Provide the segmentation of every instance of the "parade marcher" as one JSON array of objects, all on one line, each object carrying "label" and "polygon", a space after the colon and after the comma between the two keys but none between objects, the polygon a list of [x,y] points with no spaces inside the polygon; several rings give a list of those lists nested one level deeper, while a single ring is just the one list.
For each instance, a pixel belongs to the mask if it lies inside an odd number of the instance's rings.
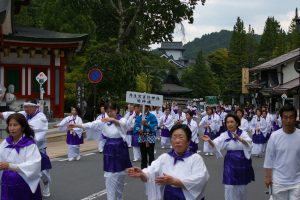
[{"label": "parade marcher", "polygon": [[[206,114],[201,120],[199,124],[200,129],[201,129],[204,134],[204,135],[208,135],[210,138],[212,140],[216,138],[216,133],[219,129],[219,122],[215,117],[214,119],[213,111],[212,107],[207,106],[206,109]],[[208,142],[204,142],[203,148],[203,152],[204,152],[206,156],[211,155],[213,155],[213,152],[211,148],[209,148],[209,146]]]},{"label": "parade marcher", "polygon": [[160,119],[159,125],[161,128],[161,148],[165,148],[169,147],[171,148],[170,138],[171,136],[170,131],[174,124],[174,118],[170,113],[170,108],[166,106],[164,114]]},{"label": "parade marcher", "polygon": [[171,109],[171,113],[174,117],[178,112],[178,106],[176,102],[174,100],[172,103]]},{"label": "parade marcher", "polygon": [[282,127],[281,116],[280,118],[279,112],[276,112],[272,117],[272,122],[271,131],[267,136],[266,138],[267,140],[268,141],[272,133],[278,130]]},{"label": "parade marcher", "polygon": [[238,109],[236,112],[236,114],[240,121],[240,126],[238,128],[248,133],[251,131],[250,128],[249,123],[244,117],[244,110],[242,109]]},{"label": "parade marcher", "polygon": [[261,115],[261,110],[259,109],[256,110],[256,115],[254,116],[253,117],[250,123],[251,130],[252,134],[252,139],[253,143],[252,154],[258,157],[262,157],[266,141],[267,129],[267,125],[266,121]]},{"label": "parade marcher", "polygon": [[286,104],[280,109],[280,114],[282,121],[282,128],[272,133],[269,140],[267,145],[265,158],[264,162],[265,174],[265,183],[267,187],[271,188],[272,192],[272,196],[273,200],[300,200],[300,158],[299,154],[300,150],[300,130],[295,127],[296,125],[297,111],[292,105]]},{"label": "parade marcher", "polygon": [[165,153],[160,156],[156,160],[152,162],[151,166],[142,170],[140,168],[134,167],[127,170],[130,177],[139,177],[142,181],[146,183],[146,193],[148,197],[148,200],[157,200],[161,199],[168,200],[200,200],[204,199],[204,190],[209,178],[208,172],[202,157],[198,154],[188,151],[189,143],[192,134],[187,125],[181,124],[176,124],[171,130],[171,139],[173,148],[169,153]]},{"label": "parade marcher", "polygon": [[105,106],[105,110],[109,117],[101,120],[95,120],[95,121],[82,124],[69,124],[67,128],[73,128],[77,127],[86,129],[87,134],[99,134],[94,130],[100,130],[106,139],[103,152],[104,174],[108,200],[119,200],[123,199],[123,192],[125,181],[126,172],[126,168],[132,167],[129,156],[128,147],[126,141],[127,122],[125,118],[117,119],[117,114],[118,108],[115,103],[111,103]]},{"label": "parade marcher", "polygon": [[146,105],[145,108],[145,118],[143,121],[143,116],[141,115],[136,118],[134,130],[139,132],[139,136],[138,140],[139,142],[142,159],[141,164],[141,168],[146,168],[149,164],[150,166],[153,160],[154,160],[154,156],[155,144],[156,139],[155,135],[158,123],[155,116],[151,113],[150,112],[150,107]]},{"label": "parade marcher", "polygon": [[183,112],[181,107],[179,105],[177,112],[176,116],[175,114],[174,124],[178,124],[176,123],[182,124],[185,120],[186,122],[186,114]]},{"label": "parade marcher", "polygon": [[186,113],[186,120],[182,123],[188,125],[192,133],[191,139],[189,145],[189,151],[196,153],[197,153],[199,141],[198,134],[198,127],[197,123],[193,118],[193,112],[189,110]]},{"label": "parade marcher", "polygon": [[34,140],[34,131],[30,127],[25,117],[22,114],[16,113],[10,115],[7,119],[7,131],[9,135],[0,145],[0,166],[1,188],[1,200],[42,200],[41,192],[39,184],[40,180],[41,164],[41,155],[37,146]]},{"label": "parade marcher", "polygon": [[247,198],[246,191],[247,193],[246,186],[252,181],[254,181],[254,172],[252,167],[251,154],[252,141],[248,134],[244,131],[238,128],[240,125],[240,121],[237,116],[232,114],[228,114],[225,119],[226,127],[228,131],[224,132],[218,137],[212,141],[207,135],[202,136],[202,140],[208,142],[215,152],[218,157],[223,157],[221,151],[221,150],[226,149],[227,151],[226,155],[224,159],[223,182],[225,186],[225,200],[246,200]]},{"label": "parade marcher", "polygon": [[[99,131],[98,130],[98,134],[94,135],[98,137],[98,150],[100,154],[101,152],[102,154],[103,150],[105,143],[106,140],[102,133]],[[101,121],[102,119],[107,118],[108,118],[108,116],[106,112],[105,111],[105,107],[103,106],[100,107],[100,112],[101,112],[99,116],[95,119]]]},{"label": "parade marcher", "polygon": [[128,122],[129,129],[132,130],[132,137],[133,161],[135,162],[141,159],[141,154],[140,147],[138,139],[139,139],[139,129],[136,130],[135,128],[135,124],[136,118],[142,115],[140,111],[140,105],[134,105],[134,114],[129,117]]},{"label": "parade marcher", "polygon": [[266,133],[267,133],[265,137],[265,141],[267,141],[264,143],[263,152],[265,152],[267,142],[270,136],[272,131],[272,120],[271,122],[272,118],[270,116],[268,119],[267,115],[268,117],[267,113],[268,114],[266,110],[263,110],[262,113],[262,119],[263,117],[266,121]]},{"label": "parade marcher", "polygon": [[220,136],[219,135],[225,131],[226,131],[225,120],[225,116],[226,118],[227,113],[225,113],[225,111],[224,107],[218,106],[217,106],[215,115],[216,114],[219,118],[219,128],[220,126],[218,133],[217,131],[216,137]]},{"label": "parade marcher", "polygon": [[82,124],[82,120],[80,116],[80,109],[75,107],[71,107],[71,116],[65,117],[61,122],[54,126],[55,127],[59,127],[57,128],[61,131],[66,131],[67,129],[67,135],[66,142],[68,146],[68,160],[71,161],[76,160],[80,160],[80,145],[83,144],[84,140],[83,135],[83,129],[81,128],[75,128],[71,130],[68,130],[67,126],[71,123],[76,124]]},{"label": "parade marcher", "polygon": [[[134,106],[133,104],[129,104],[129,109],[125,115],[124,117],[128,122],[129,116],[130,118],[133,114],[134,116]],[[132,134],[133,134],[132,130],[128,130],[127,133],[126,140],[128,147],[132,147]]]},{"label": "parade marcher", "polygon": [[[155,110],[154,110],[150,113],[154,114],[158,122],[159,122],[161,117],[163,116],[163,112],[161,111],[161,107],[157,106],[156,105]],[[161,130],[159,126],[157,128],[156,135],[156,139],[158,140],[162,139],[159,137],[162,135],[160,134]]]},{"label": "parade marcher", "polygon": [[[50,174],[50,170],[52,167],[50,160],[46,152],[47,145],[46,140],[46,134],[48,130],[48,121],[44,113],[40,112],[39,108],[40,106],[37,101],[36,99],[30,99],[26,101],[25,101],[23,105],[23,107],[24,111],[20,111],[19,113],[23,114],[27,120],[30,126],[34,131],[35,135],[35,140],[40,152],[41,156],[41,179],[44,185],[43,192],[42,190],[42,194],[45,198],[50,196],[50,185],[51,179]],[[16,112],[2,112],[4,113],[0,113],[0,118],[1,118],[5,120],[12,114]]]}]

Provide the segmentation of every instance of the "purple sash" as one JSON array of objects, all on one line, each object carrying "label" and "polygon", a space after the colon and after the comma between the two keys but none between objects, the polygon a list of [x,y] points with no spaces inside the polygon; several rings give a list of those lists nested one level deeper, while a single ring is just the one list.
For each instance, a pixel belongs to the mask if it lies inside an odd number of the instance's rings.
[{"label": "purple sash", "polygon": [[188,150],[187,150],[182,154],[184,155],[177,155],[174,150],[173,148],[170,152],[168,152],[169,155],[174,158],[174,165],[175,165],[177,161],[184,161],[184,158],[190,157],[190,156],[194,154],[194,153]]},{"label": "purple sash", "polygon": [[45,153],[41,152],[40,151],[41,157],[41,171],[49,169],[52,169],[52,167],[50,159],[46,153],[46,150]]},{"label": "purple sash", "polygon": [[224,160],[223,182],[223,184],[230,185],[246,185],[251,182],[255,180],[254,173],[252,166],[252,160],[245,157],[243,150],[228,150]]},{"label": "purple sash", "polygon": [[163,197],[164,200],[186,200],[186,199],[182,190],[182,188],[179,188],[168,185],[165,185]]},{"label": "purple sash", "polygon": [[84,139],[82,134],[80,138],[76,133],[75,135],[71,134],[70,130],[68,130],[67,134],[66,143],[69,145],[79,145],[84,143]]},{"label": "purple sash", "polygon": [[139,134],[137,133],[135,134],[133,134],[132,137],[132,146],[137,147],[139,147],[140,146],[138,141],[139,137]]},{"label": "purple sash", "polygon": [[161,130],[161,136],[164,137],[171,137],[171,135],[170,131],[166,128],[165,128]]},{"label": "purple sash", "polygon": [[129,156],[128,147],[126,142],[124,142],[122,138],[107,138],[106,141],[104,148],[103,154],[104,166],[104,171],[107,172],[119,172],[123,171],[127,168],[133,167],[132,166]]},{"label": "purple sash", "polygon": [[264,136],[260,131],[260,134],[256,134],[256,130],[255,132],[252,136],[252,142],[256,144],[265,144],[266,142],[266,137],[264,137]]},{"label": "purple sash", "polygon": [[35,112],[36,113],[34,113],[31,115],[26,114],[26,119],[27,121],[33,118],[34,117],[40,112],[38,108]]},{"label": "purple sash", "polygon": [[29,186],[28,185],[20,175],[16,172],[8,170],[4,170],[2,175],[1,182],[1,199],[4,200],[42,200],[42,199],[40,187],[39,184],[35,193],[32,193]]},{"label": "purple sash", "polygon": [[190,141],[188,149],[189,149],[189,151],[196,153],[197,153],[198,148],[198,144],[192,141]]},{"label": "purple sash", "polygon": [[19,155],[19,153],[21,148],[23,148],[27,146],[29,146],[33,144],[35,144],[35,142],[33,138],[25,137],[25,136],[20,140],[19,140],[17,144],[14,144],[13,142],[13,138],[14,137],[10,136],[6,138],[6,141],[9,145],[6,146],[6,148],[11,148],[16,150]]}]

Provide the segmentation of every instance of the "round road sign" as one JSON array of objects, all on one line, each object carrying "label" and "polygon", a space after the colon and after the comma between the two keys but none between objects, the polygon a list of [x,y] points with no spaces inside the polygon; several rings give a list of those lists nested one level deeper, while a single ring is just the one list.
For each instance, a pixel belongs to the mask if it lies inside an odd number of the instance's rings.
[{"label": "round road sign", "polygon": [[88,74],[88,78],[91,83],[99,83],[102,79],[103,76],[101,71],[99,69],[95,68],[93,69],[91,69]]}]

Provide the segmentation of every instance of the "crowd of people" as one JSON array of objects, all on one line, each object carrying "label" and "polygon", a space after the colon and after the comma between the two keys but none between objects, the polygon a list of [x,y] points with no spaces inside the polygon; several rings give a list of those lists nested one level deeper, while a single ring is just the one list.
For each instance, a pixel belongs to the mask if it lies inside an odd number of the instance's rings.
[{"label": "crowd of people", "polygon": [[[201,112],[194,106],[181,107],[174,102],[160,107],[145,106],[144,115],[140,105],[129,104],[123,118],[117,104],[111,103],[101,106],[101,112],[95,121],[84,123],[80,117],[80,110],[75,107],[71,107],[71,114],[56,125],[60,130],[67,131],[68,161],[80,160],[80,146],[83,142],[83,131],[86,131],[88,139],[93,139],[99,142],[98,149],[103,155],[103,167],[108,200],[122,200],[123,193],[126,176],[139,178],[146,184],[146,194],[149,200],[163,200],[201,200],[205,198],[205,188],[209,179],[209,172],[200,154],[202,150],[204,156],[211,156],[222,157],[225,149],[223,174],[224,194],[225,200],[247,200],[247,186],[250,182],[255,180],[251,157],[265,157],[264,166],[266,172],[265,183],[268,188],[272,188],[272,199],[277,200],[295,200],[300,198],[300,131],[295,127],[297,115],[296,109],[287,103],[280,111],[274,114],[269,113],[267,107],[257,108],[255,112],[236,106],[233,111],[227,106],[206,107],[205,111]],[[18,193],[27,194],[21,199],[41,199],[41,195],[50,196],[50,174],[51,164],[46,152],[46,140],[45,136],[48,126],[47,120],[38,108],[37,100],[29,100],[24,103],[24,111],[19,113],[7,112],[0,113],[0,117],[7,121],[7,131],[10,135],[0,144],[1,199],[8,200],[20,199]],[[168,151],[155,159],[155,151],[157,144]],[[132,166],[132,162],[141,161],[141,167]],[[39,185],[40,179],[44,185],[42,192]],[[203,150],[198,148],[201,141],[203,141]],[[129,157],[132,148],[133,158]]]}]

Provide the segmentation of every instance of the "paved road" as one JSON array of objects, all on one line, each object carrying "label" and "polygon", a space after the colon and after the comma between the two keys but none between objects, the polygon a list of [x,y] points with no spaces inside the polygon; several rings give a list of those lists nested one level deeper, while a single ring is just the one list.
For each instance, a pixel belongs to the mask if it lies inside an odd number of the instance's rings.
[{"label": "paved road", "polygon": [[[103,175],[102,164],[102,155],[96,152],[88,152],[83,154],[82,159],[79,161],[68,162],[64,157],[54,159],[52,174],[53,184],[51,185],[52,195],[48,200],[102,200],[106,199],[106,194]],[[222,181],[223,159],[217,159],[214,157],[203,157],[210,174],[210,179],[206,189],[206,200],[222,200],[224,191]],[[264,172],[262,167],[263,163],[263,158],[253,158],[253,165],[256,177],[256,181],[251,183],[248,190],[248,200],[264,200],[269,198],[265,193],[265,188],[263,182]],[[139,180],[131,178],[127,178],[126,181],[124,196],[124,200],[146,200],[144,184]],[[158,147],[156,156],[157,156],[167,151],[159,148]],[[134,163],[134,165],[139,166],[139,162]],[[132,156],[132,151],[130,148],[130,152]]]}]

